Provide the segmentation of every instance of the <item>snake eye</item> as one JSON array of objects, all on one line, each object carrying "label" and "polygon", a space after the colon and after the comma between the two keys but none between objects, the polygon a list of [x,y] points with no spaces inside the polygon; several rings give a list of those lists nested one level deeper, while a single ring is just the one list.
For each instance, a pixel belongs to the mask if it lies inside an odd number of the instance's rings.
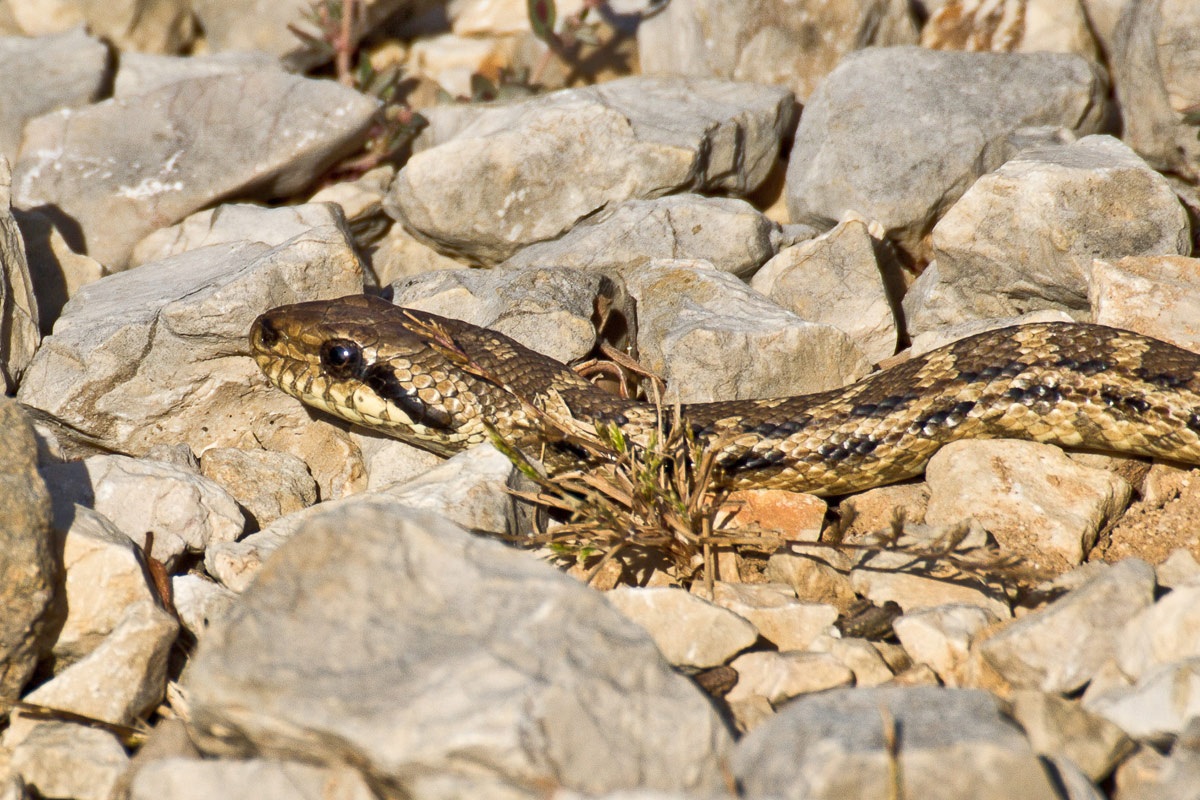
[{"label": "snake eye", "polygon": [[362,352],[360,347],[353,342],[346,340],[331,340],[323,345],[321,349],[321,361],[323,366],[335,375],[347,375],[356,373],[362,362]]}]

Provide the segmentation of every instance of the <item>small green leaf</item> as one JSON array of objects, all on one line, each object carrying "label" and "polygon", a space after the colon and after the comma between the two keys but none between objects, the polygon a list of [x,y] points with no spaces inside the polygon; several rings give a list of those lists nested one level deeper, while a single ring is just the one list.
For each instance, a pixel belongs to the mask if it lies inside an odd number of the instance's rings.
[{"label": "small green leaf", "polygon": [[528,14],[532,30],[535,36],[545,41],[549,41],[554,35],[554,27],[556,19],[556,6],[554,0],[527,0]]}]

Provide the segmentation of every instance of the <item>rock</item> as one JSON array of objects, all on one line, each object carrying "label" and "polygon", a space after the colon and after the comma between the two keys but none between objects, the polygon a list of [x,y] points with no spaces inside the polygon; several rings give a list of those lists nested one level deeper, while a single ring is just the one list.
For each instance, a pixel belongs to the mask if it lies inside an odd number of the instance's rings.
[{"label": "rock", "polygon": [[206,570],[225,587],[236,592],[243,591],[273,552],[304,526],[331,515],[338,517],[360,507],[371,508],[401,504],[412,509],[428,510],[470,530],[502,534],[515,533],[514,509],[506,487],[513,468],[509,459],[488,443],[461,453],[407,482],[314,505],[280,518],[257,533],[235,542],[218,543],[205,550]]},{"label": "rock", "polygon": [[[927,258],[927,246],[921,243],[940,215],[981,175],[999,166],[1006,156],[999,146],[1010,133],[1028,125],[1062,125],[1081,135],[1097,131],[1103,114],[1105,86],[1086,59],[1061,53],[993,54],[938,52],[902,47],[868,49],[847,55],[807,102],[795,139],[788,168],[787,197],[792,221],[835,220],[851,209],[866,219],[879,220],[890,237],[912,256]],[[911,123],[897,128],[890,120],[905,118]]]},{"label": "rock", "polygon": [[[235,499],[214,481],[165,462],[114,455],[97,455],[82,461],[47,466],[41,470],[55,506],[56,525],[63,531],[70,524],[76,503],[94,509],[140,547],[144,547],[150,532],[154,534],[153,556],[171,568],[185,552],[200,553],[211,543],[236,540],[243,532],[245,519]],[[59,519],[66,520],[66,525],[58,524]]]},{"label": "rock", "polygon": [[[25,701],[121,725],[129,725],[155,708],[163,698],[166,682],[167,656],[178,631],[177,620],[154,602],[136,602],[128,606],[112,632],[90,653],[24,697]],[[39,724],[23,714],[15,715],[0,741],[7,748],[17,747]]]},{"label": "rock", "polygon": [[1174,589],[1182,584],[1200,576],[1200,565],[1187,549],[1179,548],[1172,551],[1167,559],[1155,567],[1157,582],[1160,587]]},{"label": "rock", "polygon": [[10,207],[11,177],[7,162],[0,156],[0,388],[8,393],[13,391],[32,359],[40,341],[38,304],[26,256],[21,233]]},{"label": "rock", "polygon": [[[292,31],[293,27],[319,39],[322,34],[307,14],[310,6],[298,0],[250,6],[218,0],[193,0],[191,5],[205,35],[206,44],[213,52],[261,50],[279,58],[289,70],[300,72],[328,61],[333,56],[328,49],[310,46]],[[351,46],[391,15],[403,11],[414,16],[431,7],[431,0],[367,0],[360,9],[362,15],[351,42]]]},{"label": "rock", "polygon": [[1126,760],[1117,771],[1114,797],[1118,800],[1196,800],[1200,794],[1200,747],[1182,747],[1177,745],[1172,750],[1169,757],[1148,746],[1141,747],[1134,756]]},{"label": "rock", "polygon": [[0,697],[17,698],[33,671],[40,653],[48,647],[47,614],[55,597],[60,561],[54,544],[50,496],[36,468],[36,445],[32,427],[18,404],[9,398],[0,398],[0,605],[5,611],[0,617]]},{"label": "rock", "polygon": [[1191,658],[1200,658],[1200,579],[1195,578],[1178,586],[1149,607],[1144,609],[1125,624],[1118,641],[1116,657],[1122,672],[1132,680],[1138,680],[1156,666]]},{"label": "rock", "polygon": [[324,226],[273,248],[260,244],[225,244],[192,251],[89,284],[73,298],[27,371],[18,395],[23,403],[49,413],[111,449],[138,455],[156,444],[185,442],[198,454],[211,447],[260,446],[292,453],[306,461],[325,498],[338,497],[366,483],[361,464],[343,431],[313,418],[298,402],[268,385],[255,364],[248,357],[247,332],[256,314],[281,304],[361,292],[361,269],[344,230]]},{"label": "rock", "polygon": [[937,260],[936,280],[929,277],[903,305],[912,331],[917,333],[969,318],[1010,317],[1041,309],[1060,309],[1084,320],[1089,309],[1089,278],[1094,258],[1187,254],[1190,249],[1188,216],[1164,177],[1154,172],[1124,144],[1108,136],[1088,136],[1072,144],[1028,150],[976,181],[937,224],[932,233],[933,253]]},{"label": "rock", "polygon": [[664,10],[641,23],[637,36],[641,67],[644,72],[713,76],[788,87],[803,104],[823,79],[850,51],[872,45],[886,46],[917,43],[917,30],[906,3],[893,0],[856,0],[846,3],[776,0],[731,0],[672,0]]},{"label": "rock", "polygon": [[1156,666],[1148,670],[1132,687],[1120,688],[1085,698],[1084,707],[1117,725],[1130,737],[1161,745],[1181,733],[1190,720],[1200,715],[1200,658],[1190,658]]},{"label": "rock", "polygon": [[875,244],[863,222],[854,220],[840,224],[825,234],[783,250],[760,269],[750,282],[751,287],[806,321],[830,325],[849,334],[867,359],[876,363],[895,354],[898,334],[891,303],[875,254]]},{"label": "rock", "polygon": [[1082,586],[1067,593],[1050,604],[1011,623],[979,645],[982,658],[1014,688],[1035,688],[1045,692],[1074,692],[1090,681],[1105,662],[1117,654],[1122,626],[1153,601],[1154,572],[1146,563],[1128,558],[1108,568]]},{"label": "rock", "polygon": [[25,123],[36,116],[62,108],[81,106],[99,100],[109,77],[109,48],[100,40],[87,35],[82,29],[76,28],[62,33],[34,38],[18,37],[0,37],[0,152],[10,163],[16,159]]},{"label": "rock", "polygon": [[[886,550],[862,553],[850,576],[851,584],[855,592],[878,606],[891,602],[897,603],[905,613],[946,605],[966,605],[981,608],[1001,619],[1010,618],[1012,614],[1004,594],[976,577],[959,574],[950,579],[929,574],[927,559],[913,555]],[[941,527],[920,528],[929,534],[928,544],[943,538],[953,532]],[[906,533],[914,530],[914,526],[905,526]]]},{"label": "rock", "polygon": [[110,273],[105,267],[95,260],[72,249],[50,215],[37,211],[14,210],[13,214],[25,244],[26,256],[37,306],[39,324],[42,335],[48,335],[67,300],[77,292],[79,288]]},{"label": "rock", "polygon": [[704,794],[722,786],[718,765],[731,746],[727,732],[695,685],[669,669],[646,634],[619,615],[591,589],[502,545],[471,536],[431,514],[410,511],[395,503],[327,517],[308,525],[279,550],[228,616],[210,631],[191,664],[186,681],[201,749],[211,755],[302,758],[313,765],[354,763],[371,784],[416,797],[472,794],[498,798],[535,797],[543,780],[590,794],[632,786]]},{"label": "rock", "polygon": [[1004,552],[1019,555],[1033,567],[1061,570],[1079,564],[1095,543],[1099,530],[1125,508],[1131,495],[1130,484],[1114,473],[1077,464],[1055,446],[1015,440],[964,440],[945,446],[932,457],[925,471],[931,494],[924,519],[931,524],[952,524],[972,516],[998,539]]},{"label": "rock", "polygon": [[701,262],[651,261],[650,265],[628,280],[628,288],[639,307],[638,348],[644,366],[668,382],[668,399],[691,402],[771,397],[814,392],[841,386],[865,375],[870,366],[848,335],[830,326],[807,322],[774,304],[733,277]]},{"label": "rock", "polygon": [[925,482],[887,485],[845,497],[837,508],[843,520],[849,520],[847,534],[854,535],[870,534],[891,530],[897,523],[911,523],[920,524],[924,522],[925,508],[929,499],[929,487]]},{"label": "rock", "polygon": [[1012,697],[1013,718],[1024,728],[1032,746],[1039,754],[1068,759],[1082,770],[1090,780],[1098,782],[1104,780],[1119,762],[1132,752],[1134,744],[1116,725],[1082,708],[1078,703],[1034,690],[1018,690]]},{"label": "rock", "polygon": [[340,800],[376,800],[377,796],[369,787],[361,774],[351,766],[335,766],[323,767],[289,761],[254,758],[243,760],[206,760],[176,757],[158,760],[141,768],[131,782],[128,800],[201,800],[205,798],[220,797],[230,800],[287,800],[300,797],[336,798]]},{"label": "rock", "polygon": [[[486,266],[501,262],[526,245],[560,236],[582,219],[602,209],[633,199],[647,199],[687,190],[748,193],[764,181],[773,166],[792,115],[791,94],[784,90],[717,80],[637,77],[615,80],[593,87],[562,91],[518,103],[481,109],[447,142],[415,154],[397,176],[386,204],[388,213],[443,252]],[[569,174],[570,189],[562,184]]]},{"label": "rock", "polygon": [[75,505],[70,508],[60,508],[55,520],[65,571],[65,601],[66,615],[53,646],[55,672],[88,655],[113,631],[131,604],[158,602],[158,596],[151,583],[141,552],[129,537],[104,516],[86,507]]},{"label": "rock", "polygon": [[108,100],[82,109],[45,115],[30,122],[14,172],[14,198],[23,209],[49,206],[74,220],[78,241],[71,244],[115,271],[126,267],[134,245],[148,234],[228,196],[279,198],[294,194],[315,180],[327,167],[362,144],[376,109],[376,102],[334,82],[311,80],[273,70],[183,80],[136,95]]},{"label": "rock", "polygon": [[1089,29],[1089,19],[1079,3],[1061,3],[1056,0],[1002,0],[998,3],[987,0],[948,0],[928,18],[921,32],[921,45],[930,49],[990,52],[1052,52],[1073,53],[1095,60],[1098,55],[1096,42]]},{"label": "rock", "polygon": [[37,724],[13,750],[11,767],[22,779],[27,787],[36,791],[40,797],[73,798],[80,800],[109,800],[112,791],[130,763],[130,758],[115,735],[107,731],[74,723],[46,721]]},{"label": "rock", "polygon": [[174,605],[184,628],[199,640],[204,636],[211,625],[228,614],[237,596],[235,593],[212,581],[194,574],[172,576],[171,585]]},{"label": "rock", "polygon": [[885,737],[902,732],[896,759],[906,795],[934,800],[970,797],[979,800],[1007,800],[1013,797],[1055,800],[1059,797],[1040,762],[1026,740],[1002,714],[998,700],[985,692],[935,687],[912,688],[837,689],[796,699],[738,742],[730,766],[746,796],[826,800],[846,798],[886,797],[893,782]]},{"label": "rock", "polygon": [[446,459],[380,433],[353,426],[348,432],[351,442],[359,448],[367,475],[367,485],[364,491],[373,492],[413,480],[442,463]]},{"label": "rock", "polygon": [[214,448],[205,453],[202,463],[202,475],[226,489],[249,516],[251,524],[260,529],[281,517],[312,505],[318,500],[318,487],[303,461],[291,454],[262,449]]},{"label": "rock", "polygon": [[616,318],[632,328],[633,306],[619,283],[604,275],[565,267],[549,267],[518,270],[483,270],[461,269],[436,271],[412,277],[392,286],[393,300],[396,304],[462,320],[498,331],[535,350],[564,363],[589,355],[598,341],[593,319],[597,307],[611,307]]},{"label": "rock", "polygon": [[[965,320],[920,333],[913,337],[911,346],[905,353],[913,356],[922,354],[959,340],[982,332],[1031,323],[1044,322],[1073,322],[1073,318],[1065,311],[1049,309],[1031,312],[1014,317]],[[918,306],[922,301],[915,297],[928,287],[938,289],[938,276],[937,263],[933,262],[912,285],[906,299],[912,294]],[[932,273],[928,283],[922,280]]]},{"label": "rock", "polygon": [[118,49],[165,53],[180,52],[191,44],[196,33],[190,5],[186,0],[144,0],[114,3],[46,2],[42,0],[11,0],[6,4],[22,33],[29,36],[42,37],[84,26],[96,36],[112,42]]},{"label": "rock", "polygon": [[848,562],[841,553],[815,551],[806,553],[778,552],[770,555],[764,575],[768,580],[784,583],[790,586],[799,598],[808,602],[829,603],[844,612],[857,598],[847,575]]},{"label": "rock", "polygon": [[467,264],[443,255],[408,232],[401,224],[393,222],[380,239],[367,246],[364,253],[369,257],[371,271],[378,285],[384,287],[410,277],[437,270],[461,269]]},{"label": "rock", "polygon": [[1200,324],[1196,321],[1200,312],[1200,259],[1177,256],[1127,257],[1110,263],[1098,258],[1092,262],[1088,296],[1093,322],[1134,331],[1170,342],[1186,349],[1200,350]]},{"label": "rock", "polygon": [[732,512],[724,527],[731,529],[744,529],[752,533],[756,531],[777,532],[791,541],[819,541],[828,505],[824,499],[805,493],[774,489],[747,489],[731,492],[719,513]]},{"label": "rock", "polygon": [[970,646],[975,635],[988,626],[998,622],[999,618],[984,608],[968,605],[945,605],[913,611],[893,621],[893,629],[914,662],[928,664],[946,686],[961,686],[970,682],[969,661]]},{"label": "rock", "polygon": [[729,198],[705,197],[693,194],[677,194],[659,198],[631,200],[582,221],[557,239],[530,244],[502,263],[505,269],[558,266],[592,270],[611,270],[623,275],[635,273],[650,261],[657,259],[706,259],[717,269],[746,279],[773,256],[783,235],[778,226],[744,200]]},{"label": "rock", "polygon": [[714,583],[714,602],[750,622],[761,637],[775,644],[780,651],[805,650],[817,636],[827,631],[838,617],[838,610],[830,604],[800,602],[787,584],[733,584],[721,581]]},{"label": "rock", "polygon": [[184,80],[221,75],[269,70],[281,70],[282,66],[277,59],[262,51],[250,50],[203,54],[194,54],[187,57],[135,52],[122,52],[112,91],[113,97],[125,97],[142,93]]},{"label": "rock", "polygon": [[160,260],[192,250],[224,243],[258,242],[274,247],[323,226],[347,229],[347,220],[329,203],[316,203],[270,208],[249,204],[228,203],[191,214],[177,224],[155,229],[133,247],[129,262],[130,267]]},{"label": "rock", "polygon": [[704,669],[722,664],[755,642],[759,634],[750,622],[737,614],[678,588],[639,588],[622,586],[606,593],[605,597],[612,606],[649,633],[667,661],[676,666]]},{"label": "rock", "polygon": [[1185,111],[1200,100],[1200,85],[1193,71],[1184,66],[1195,56],[1200,26],[1200,9],[1186,0],[1153,0],[1149,2],[1125,5],[1113,32],[1111,48],[1111,67],[1123,122],[1123,136],[1128,144],[1159,170],[1177,173],[1193,183],[1200,174],[1200,143],[1197,139],[1195,124],[1186,118]]},{"label": "rock", "polygon": [[828,653],[852,671],[854,678],[854,685],[861,687],[870,687],[882,684],[894,678],[892,670],[873,644],[865,639],[849,637],[836,637],[826,634],[822,634],[812,641],[807,649],[811,653]]},{"label": "rock", "polygon": [[738,672],[738,682],[725,698],[731,704],[745,700],[755,695],[765,697],[773,706],[778,707],[791,698],[807,693],[821,691],[854,684],[854,673],[834,656],[826,653],[757,651],[744,654],[733,660],[731,666]]}]

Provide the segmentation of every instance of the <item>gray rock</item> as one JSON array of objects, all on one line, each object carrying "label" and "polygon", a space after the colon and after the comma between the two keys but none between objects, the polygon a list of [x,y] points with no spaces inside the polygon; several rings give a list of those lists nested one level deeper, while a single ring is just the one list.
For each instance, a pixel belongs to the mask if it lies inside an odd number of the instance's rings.
[{"label": "gray rock", "polygon": [[777,243],[783,236],[778,226],[745,201],[731,198],[714,198],[691,194],[681,194],[646,200],[630,200],[613,209],[580,222],[558,239],[529,245],[504,262],[503,268],[517,268],[563,266],[577,269],[612,270],[624,275],[635,272],[653,259],[666,258],[682,259],[701,258],[711,262],[714,268],[746,278],[775,254]]},{"label": "gray rock", "polygon": [[48,721],[39,723],[13,750],[11,769],[21,777],[28,788],[36,790],[41,797],[72,798],[79,800],[109,800],[111,793],[130,763],[130,758],[114,734],[100,729],[74,723]]},{"label": "gray rock", "polygon": [[34,295],[37,301],[38,319],[42,335],[49,334],[64,305],[82,286],[111,273],[97,261],[72,249],[50,215],[39,211],[23,211],[15,208],[13,214],[23,238]]},{"label": "gray rock", "polygon": [[220,53],[191,55],[186,57],[137,52],[122,52],[113,87],[113,97],[123,97],[139,94],[183,80],[220,75],[283,69],[278,60],[265,52],[257,51],[230,51]]},{"label": "gray rock", "polygon": [[737,683],[725,697],[726,702],[733,704],[745,701],[754,696],[766,698],[776,709],[791,698],[800,695],[854,684],[855,672],[830,653],[755,651],[738,656],[729,664],[738,674]]},{"label": "gray rock", "polygon": [[155,230],[135,245],[128,261],[132,267],[170,257],[187,251],[218,244],[255,242],[275,246],[322,226],[347,228],[347,220],[331,204],[317,203],[271,208],[248,204],[231,203],[196,212],[177,224]]},{"label": "gray rock", "polygon": [[[865,218],[880,221],[890,237],[913,256],[925,253],[922,241],[939,217],[980,175],[998,167],[1006,157],[1001,146],[1008,134],[1029,125],[1060,125],[1079,133],[1095,133],[1102,119],[1105,85],[1085,59],[1065,54],[998,54],[939,52],[899,47],[869,49],[847,55],[810,99],[798,127],[788,169],[787,194],[792,221],[836,220],[852,209]],[[895,126],[894,119],[908,119],[907,125]]]},{"label": "gray rock", "polygon": [[844,331],[853,339],[868,360],[877,363],[895,354],[899,332],[889,296],[875,253],[875,244],[864,222],[854,220],[840,224],[825,234],[783,250],[760,269],[750,282],[751,287],[806,321],[827,324]]},{"label": "gray rock", "polygon": [[204,636],[211,625],[228,613],[238,595],[213,581],[194,574],[172,576],[171,587],[173,602],[183,627],[199,640]]},{"label": "gray rock", "polygon": [[115,455],[97,455],[80,462],[49,465],[41,470],[55,507],[56,526],[65,531],[75,515],[75,504],[95,509],[140,547],[145,547],[148,532],[155,532],[152,555],[171,569],[185,552],[201,553],[210,543],[235,540],[245,528],[245,517],[233,497],[216,482],[183,468],[166,462]]},{"label": "gray rock", "polygon": [[746,796],[822,800],[887,797],[892,785],[885,739],[888,717],[894,721],[899,743],[897,760],[906,796],[934,800],[1034,798],[1052,800],[1059,798],[1041,763],[1017,728],[1003,715],[998,699],[982,691],[924,687],[908,688],[840,689],[797,699],[739,741],[730,765]]},{"label": "gray rock", "polygon": [[691,668],[708,668],[722,664],[755,642],[759,634],[749,621],[730,611],[682,589],[669,587],[648,588],[620,586],[607,593],[605,597],[612,606],[649,633],[667,661],[673,665]]},{"label": "gray rock", "polygon": [[59,671],[92,652],[115,628],[131,604],[158,601],[158,596],[151,584],[141,553],[128,536],[105,517],[90,509],[77,505],[68,513],[56,513],[56,525],[66,574],[64,592],[66,614],[52,648],[55,671]]},{"label": "gray rock", "polygon": [[1085,698],[1084,707],[1114,723],[1133,738],[1161,745],[1182,733],[1189,721],[1200,715],[1200,658],[1189,658],[1157,666],[1148,670],[1132,687],[1115,689]]},{"label": "gray rock", "polygon": [[1117,764],[1133,751],[1135,745],[1120,728],[1107,720],[1082,708],[1079,703],[1034,690],[1018,690],[1011,699],[1013,718],[1024,728],[1034,749],[1042,755],[1068,759],[1080,769],[1091,781],[1102,781],[1109,775]]},{"label": "gray rock", "polygon": [[[1116,790],[1113,796],[1115,800],[1200,800],[1200,748],[1194,740],[1183,746],[1178,743],[1172,748],[1169,756],[1162,755],[1152,747],[1143,745],[1134,756],[1123,763],[1116,773]],[[1192,734],[1196,725],[1194,719],[1184,735]]]},{"label": "gray rock", "polygon": [[28,370],[18,394],[22,402],[49,413],[113,449],[134,454],[143,453],[156,444],[186,442],[196,453],[215,446],[237,446],[248,443],[292,453],[307,463],[325,498],[337,497],[366,484],[360,459],[343,431],[311,417],[298,402],[269,386],[247,354],[246,334],[256,314],[283,303],[361,293],[361,266],[343,229],[322,226],[274,248],[262,244],[220,245],[193,251],[88,284],[72,299]]},{"label": "gray rock", "polygon": [[388,213],[443,252],[488,266],[507,259],[526,245],[560,236],[585,217],[628,200],[691,190],[736,193],[750,192],[765,180],[776,160],[781,139],[789,127],[792,115],[791,94],[785,90],[709,79],[655,78],[638,76],[608,82],[598,86],[558,92],[516,104],[483,109],[450,140],[414,155],[396,177],[386,206]]},{"label": "gray rock", "polygon": [[371,791],[361,774],[350,766],[321,767],[295,762],[252,758],[238,761],[210,760],[176,757],[158,760],[140,769],[131,782],[128,800],[205,800],[216,797],[232,800],[293,800],[297,798],[336,798],[340,800],[375,800],[377,795]]},{"label": "gray rock", "polygon": [[1041,309],[1061,309],[1083,320],[1089,309],[1089,283],[1093,259],[1190,253],[1190,231],[1187,214],[1166,181],[1122,143],[1108,136],[1088,136],[1072,144],[1025,151],[978,181],[955,203],[933,230],[932,244],[937,263],[936,280],[922,275],[923,285],[903,304],[911,332],[921,332],[964,319],[1014,316]]},{"label": "gray rock", "polygon": [[632,304],[619,281],[598,272],[589,272],[567,267],[537,267],[518,270],[499,269],[487,270],[459,269],[430,272],[404,280],[391,286],[395,305],[415,308],[494,329],[537,351],[563,362],[581,358],[592,351],[598,340],[593,320],[597,307],[607,307],[630,328],[634,318]]},{"label": "gray rock", "polygon": [[1200,100],[1200,81],[1191,65],[1200,42],[1200,8],[1186,0],[1147,0],[1139,3],[1127,3],[1113,33],[1111,64],[1116,92],[1121,107],[1124,139],[1157,169],[1177,173],[1194,182],[1200,174],[1200,142],[1195,124],[1184,121],[1184,110]]},{"label": "gray rock", "polygon": [[352,427],[348,432],[351,442],[357,446],[367,473],[367,484],[364,491],[372,492],[413,480],[444,461],[442,457],[377,432],[362,428]]},{"label": "gray rock", "polygon": [[105,101],[83,109],[46,115],[30,121],[14,173],[14,195],[20,208],[51,207],[57,215],[72,218],[77,240],[72,245],[114,270],[125,268],[134,245],[153,230],[178,221],[197,210],[229,196],[272,198],[291,196],[315,180],[325,168],[361,145],[376,110],[376,102],[332,81],[311,80],[273,70],[183,80],[139,94]]},{"label": "gray rock", "polygon": [[34,293],[34,285],[27,260],[21,232],[10,207],[11,177],[7,161],[0,157],[0,386],[6,393],[12,392],[32,359],[40,341],[38,301]]},{"label": "gray rock", "polygon": [[729,735],[696,686],[667,667],[650,638],[581,584],[500,544],[472,537],[441,519],[394,504],[327,517],[304,528],[279,551],[227,618],[208,633],[185,680],[191,695],[193,723],[206,753],[300,759],[316,764],[355,763],[371,783],[414,797],[473,796],[535,798],[545,783],[591,793],[634,787],[702,793],[722,786],[718,765],[730,748]]},{"label": "gray rock", "polygon": [[343,515],[356,508],[390,507],[399,503],[411,508],[430,511],[468,529],[486,533],[507,534],[515,532],[514,507],[506,488],[513,469],[511,462],[488,443],[461,453],[406,482],[317,504],[277,519],[262,530],[239,541],[216,543],[204,552],[207,572],[235,592],[243,591],[272,553],[304,526],[317,519]]},{"label": "gray rock", "polygon": [[1177,256],[1124,257],[1112,262],[1096,259],[1091,262],[1088,297],[1093,322],[1135,331],[1164,340],[1193,351],[1200,350],[1200,259]]},{"label": "gray rock", "polygon": [[1018,619],[979,645],[983,659],[1015,688],[1035,688],[1045,692],[1073,692],[1091,680],[1104,663],[1115,656],[1123,624],[1152,602],[1154,583],[1153,569],[1140,560],[1126,559],[1104,570],[1082,586],[1067,593],[1044,608]]},{"label": "gray rock", "polygon": [[[28,702],[79,714],[119,725],[129,725],[155,708],[162,701],[166,683],[167,657],[178,631],[178,621],[154,602],[135,602],[128,606],[112,632],[89,654],[22,698]],[[0,741],[7,749],[17,747],[41,723],[22,715],[14,718]]]},{"label": "gray rock", "polygon": [[1188,658],[1200,658],[1200,578],[1193,579],[1177,587],[1127,622],[1120,636],[1118,645],[1117,660],[1122,672],[1131,679],[1138,680],[1154,667]]},{"label": "gray rock", "polygon": [[670,398],[688,402],[782,396],[836,388],[866,375],[870,365],[848,335],[828,325],[809,323],[776,305],[729,274],[712,269],[705,262],[665,261],[654,262],[628,280],[629,291],[639,304],[638,349],[643,365],[667,381]]},{"label": "gray rock", "polygon": [[109,79],[109,49],[103,42],[86,34],[80,27],[59,34],[33,38],[19,37],[0,37],[0,153],[11,162],[16,159],[25,123],[33,118],[58,109],[81,106],[98,100]]},{"label": "gray rock", "polygon": [[894,0],[858,0],[836,3],[799,0],[672,0],[663,11],[648,18],[638,28],[638,45],[641,69],[646,73],[666,73],[721,77],[791,88],[801,102],[806,102],[814,89],[848,52],[867,46],[917,44],[917,30],[906,2]]},{"label": "gray rock", "polygon": [[47,612],[53,600],[60,563],[54,545],[50,496],[36,468],[36,445],[33,430],[19,405],[9,398],[0,398],[0,605],[5,611],[0,617],[0,697],[17,697],[33,671],[40,653],[50,642],[44,641]]},{"label": "gray rock", "polygon": [[318,487],[303,461],[292,454],[262,449],[214,448],[204,453],[201,470],[204,476],[225,488],[250,517],[250,521],[260,529],[278,518],[314,504],[318,498]]},{"label": "gray rock", "polygon": [[934,670],[946,686],[960,686],[969,684],[968,660],[972,641],[976,634],[999,619],[996,615],[981,607],[970,605],[946,605],[912,611],[893,621],[893,631],[914,662],[927,664]]},{"label": "gray rock", "polygon": [[997,538],[1005,552],[1021,555],[1032,567],[1063,569],[1079,565],[1095,543],[1101,529],[1124,510],[1133,492],[1129,483],[1111,471],[1087,466],[1072,460],[1055,446],[1015,440],[964,440],[944,446],[931,459],[926,470],[926,479],[931,491],[925,514],[926,523],[937,525],[955,524],[972,516]]}]

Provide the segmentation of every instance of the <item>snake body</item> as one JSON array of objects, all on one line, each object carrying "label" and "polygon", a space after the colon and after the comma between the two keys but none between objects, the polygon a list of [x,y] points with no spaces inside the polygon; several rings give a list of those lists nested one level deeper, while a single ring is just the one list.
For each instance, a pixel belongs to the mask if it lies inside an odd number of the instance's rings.
[{"label": "snake body", "polygon": [[[1200,355],[1133,332],[1089,324],[1037,323],[990,331],[954,342],[839,389],[794,397],[684,404],[680,415],[699,441],[717,450],[718,480],[733,488],[779,488],[835,496],[919,475],[940,446],[963,438],[1012,438],[1200,464]],[[377,297],[354,296],[278,307],[258,317],[250,333],[251,353],[271,383],[309,405],[446,456],[487,439],[487,425],[553,469],[578,461],[568,445],[547,441],[539,414],[549,416],[559,427],[586,435],[599,423],[614,423],[634,444],[644,443],[659,424],[654,405],[621,398],[595,387],[568,367],[493,331],[419,311],[399,308]]]}]

